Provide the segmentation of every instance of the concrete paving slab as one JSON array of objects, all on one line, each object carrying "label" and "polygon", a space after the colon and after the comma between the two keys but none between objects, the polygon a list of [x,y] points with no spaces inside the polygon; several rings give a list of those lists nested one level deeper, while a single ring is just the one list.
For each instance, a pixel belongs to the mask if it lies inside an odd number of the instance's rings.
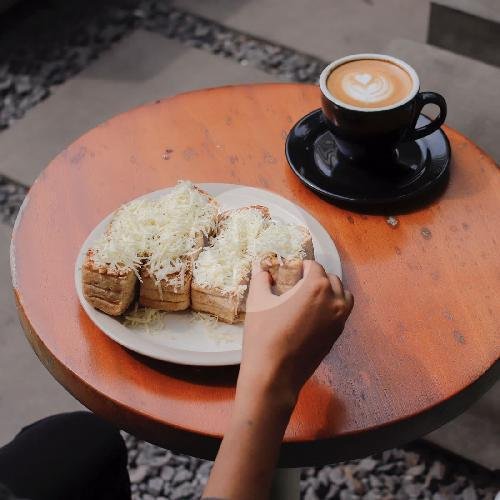
[{"label": "concrete paving slab", "polygon": [[56,413],[79,410],[83,408],[66,390],[55,381],[36,356],[25,337],[19,322],[12,292],[9,262],[9,252],[11,229],[7,226],[0,223],[0,381],[0,447],[7,442],[24,426],[36,420]]},{"label": "concrete paving slab", "polygon": [[[498,99],[498,88],[500,84],[500,69],[451,52],[428,45],[401,39],[393,41],[386,46],[385,52],[392,54],[405,60],[415,68],[420,77],[422,90],[433,90],[439,92],[446,98],[448,105],[448,117],[446,123],[455,128],[473,140],[496,160],[500,161],[500,143],[498,139],[500,126],[500,99]],[[430,106],[425,112],[432,111]]]},{"label": "concrete paving slab", "polygon": [[433,3],[442,5],[470,14],[487,19],[494,20],[500,23],[500,10],[498,0],[434,0]]},{"label": "concrete paving slab", "polygon": [[424,42],[426,38],[430,2],[426,0],[415,1],[411,0],[315,0],[311,2],[300,0],[210,0],[175,0],[174,4],[178,7],[206,17],[228,26],[330,61],[348,54],[362,52],[380,52],[389,41],[395,38],[404,38]]},{"label": "concrete paving slab", "polygon": [[500,381],[495,386],[466,412],[452,421],[425,437],[425,439],[439,446],[493,470],[500,470]]},{"label": "concrete paving slab", "polygon": [[479,16],[441,4],[432,3],[431,8],[427,41],[430,44],[500,68],[500,52],[498,48],[500,44],[500,10],[498,2],[495,10],[491,4],[491,14],[483,5],[484,17]]},{"label": "concrete paving slab", "polygon": [[31,184],[41,171],[53,157],[84,132],[110,117],[140,104],[177,93],[204,87],[241,83],[272,81],[277,79],[253,67],[239,65],[232,60],[219,57],[197,49],[187,48],[158,34],[142,31],[137,31],[116,45],[78,75],[55,89],[53,95],[28,112],[24,118],[0,134],[0,172],[26,184]]}]

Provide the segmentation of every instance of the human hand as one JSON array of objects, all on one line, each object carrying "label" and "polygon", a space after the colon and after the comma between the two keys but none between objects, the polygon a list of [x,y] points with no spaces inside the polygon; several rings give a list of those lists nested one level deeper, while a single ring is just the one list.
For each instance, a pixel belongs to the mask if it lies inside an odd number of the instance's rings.
[{"label": "human hand", "polygon": [[323,267],[315,261],[304,261],[304,269],[303,278],[290,290],[279,296],[273,294],[271,290],[271,278],[268,272],[262,271],[258,266],[254,266],[247,302],[243,348],[239,385],[243,384],[247,387],[271,389],[277,396],[287,398],[293,405],[302,387],[331,349],[334,343],[343,331],[344,325],[353,307],[353,295],[348,291],[344,291],[342,283],[337,276],[326,273]]},{"label": "human hand", "polygon": [[[259,264],[254,266],[247,301],[242,361],[236,391],[231,423],[224,437],[205,491],[205,497],[249,499],[268,497],[282,439],[301,388],[314,371],[343,330],[345,322],[353,307],[353,295],[344,290],[338,277],[326,274],[322,266],[313,261],[305,261],[303,265],[303,276],[297,284],[281,295],[273,295],[270,273],[261,270]],[[293,266],[283,272],[273,274],[286,285],[291,285],[298,275]]]}]

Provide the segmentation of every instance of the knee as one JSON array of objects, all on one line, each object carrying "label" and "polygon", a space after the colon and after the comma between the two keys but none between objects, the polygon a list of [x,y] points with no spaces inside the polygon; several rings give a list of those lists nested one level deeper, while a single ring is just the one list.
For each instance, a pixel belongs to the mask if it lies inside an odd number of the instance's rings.
[{"label": "knee", "polygon": [[94,442],[99,443],[108,450],[122,451],[126,452],[126,446],[118,428],[100,417],[92,413],[83,411],[76,412],[65,414],[66,420],[66,425],[72,428],[75,433]]},{"label": "knee", "polygon": [[68,446],[74,446],[80,449],[88,448],[105,456],[121,457],[126,461],[127,452],[125,444],[118,429],[107,421],[90,412],[84,411],[76,411],[78,412],[65,413],[46,418],[46,430],[50,433],[56,433],[63,436]]}]

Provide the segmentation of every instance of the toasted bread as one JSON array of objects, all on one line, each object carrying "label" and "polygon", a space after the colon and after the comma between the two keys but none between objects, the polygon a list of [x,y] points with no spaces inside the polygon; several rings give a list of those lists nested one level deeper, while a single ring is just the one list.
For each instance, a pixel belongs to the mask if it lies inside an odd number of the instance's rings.
[{"label": "toasted bread", "polygon": [[226,323],[234,323],[244,320],[244,310],[251,268],[251,256],[247,252],[249,243],[255,239],[262,228],[270,222],[269,210],[265,207],[256,205],[229,211],[221,215],[218,226],[218,234],[210,247],[204,248],[195,262],[191,292],[191,306],[193,310],[213,314]]},{"label": "toasted bread", "polygon": [[[142,281],[140,289],[139,303],[146,307],[167,311],[180,311],[188,309],[190,305],[191,272],[184,271],[185,275],[183,279],[184,283],[178,286],[169,284],[166,280],[162,280],[157,284],[155,279],[144,269],[141,273]],[[175,278],[178,278],[181,272],[175,273]]]},{"label": "toasted bread", "polygon": [[[218,202],[207,193],[196,186],[192,186],[192,189],[197,191],[206,197],[207,205],[211,207],[213,216],[206,227],[190,227],[188,232],[196,231],[189,248],[184,251],[188,252],[173,257],[178,260],[177,269],[161,278],[146,265],[140,270],[141,281],[139,299],[139,304],[151,308],[167,311],[180,311],[188,309],[191,303],[191,295],[190,291],[192,276],[193,261],[215,231],[218,215]],[[175,238],[189,238],[189,232],[185,234],[175,234]],[[176,213],[171,215],[175,217]]]},{"label": "toasted bread", "polygon": [[[138,275],[146,281],[141,287],[141,304],[168,310],[179,310],[189,308],[189,302],[192,261],[215,229],[217,220],[218,204],[212,197],[189,182],[179,182],[175,188],[162,198],[138,199],[124,205],[116,211],[106,231],[89,251],[82,270],[83,292],[88,301],[95,307],[111,315],[120,315],[127,309],[134,298]],[[177,282],[186,275],[186,284]],[[210,210],[203,210],[206,205],[211,206]]]},{"label": "toasted bread", "polygon": [[256,255],[260,260],[260,268],[270,273],[273,283],[273,293],[280,295],[291,289],[303,276],[303,260],[314,260],[314,249],[311,235],[308,229],[303,226],[296,226],[297,233],[295,237],[295,242],[290,246],[275,244],[272,237],[267,239],[262,246],[264,248],[274,247],[279,253],[274,251]]},{"label": "toasted bread", "polygon": [[88,251],[82,270],[83,294],[91,305],[109,315],[116,316],[123,314],[128,308],[134,299],[136,286],[138,279],[131,269],[120,271],[114,270],[101,266],[97,266],[92,259],[92,252]]},{"label": "toasted bread", "polygon": [[260,262],[261,269],[270,273],[273,283],[272,289],[274,294],[280,295],[291,289],[303,276],[303,261],[299,259],[293,259],[283,260],[275,253],[269,253],[262,258]]}]

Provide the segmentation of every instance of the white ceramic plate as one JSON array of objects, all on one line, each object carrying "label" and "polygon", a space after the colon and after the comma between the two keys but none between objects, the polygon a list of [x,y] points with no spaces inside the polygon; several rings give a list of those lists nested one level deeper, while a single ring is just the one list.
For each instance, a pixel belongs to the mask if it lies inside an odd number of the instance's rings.
[{"label": "white ceramic plate", "polygon": [[[85,299],[82,292],[81,269],[86,252],[104,232],[113,214],[110,214],[92,231],[81,247],[75,266],[75,281],[77,293],[82,306],[92,321],[108,336],[125,347],[144,355],[161,360],[182,364],[201,366],[218,366],[239,364],[241,356],[243,326],[219,323],[214,326],[199,320],[194,320],[191,312],[171,313],[166,315],[163,327],[159,330],[133,329],[125,327],[120,321],[93,308]],[[267,206],[270,210],[273,219],[291,223],[306,225],[312,234],[316,260],[322,264],[328,272],[334,273],[341,277],[341,264],[339,255],[334,243],[327,232],[318,221],[301,208],[284,198],[271,192],[261,189],[230,184],[210,183],[200,183],[199,186],[218,199],[222,209],[231,209],[256,204]],[[168,192],[172,188],[166,188],[140,197],[154,199]]]}]

